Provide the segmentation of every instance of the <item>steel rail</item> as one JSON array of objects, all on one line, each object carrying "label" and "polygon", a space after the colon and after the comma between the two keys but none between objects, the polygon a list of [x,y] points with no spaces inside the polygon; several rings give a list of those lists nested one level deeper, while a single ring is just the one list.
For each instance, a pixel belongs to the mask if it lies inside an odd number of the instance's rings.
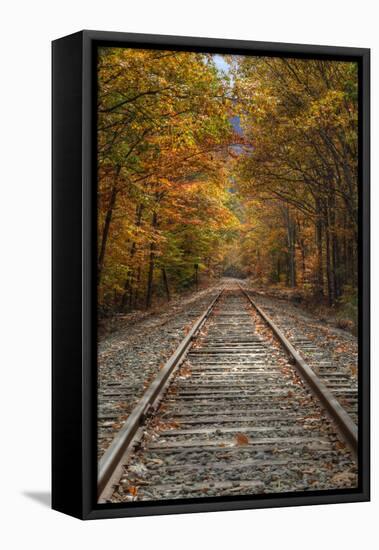
[{"label": "steel rail", "polygon": [[358,451],[358,428],[344,408],[340,404],[337,399],[300,355],[281,331],[269,317],[253,300],[247,291],[238,283],[241,290],[264,321],[271,329],[286,351],[292,358],[301,377],[305,380],[312,391],[322,404],[338,427],[340,433],[356,455]]},{"label": "steel rail", "polygon": [[159,373],[147,388],[142,397],[121,428],[102,457],[99,463],[98,474],[98,496],[100,497],[104,491],[122,457],[129,447],[133,442],[133,438],[149,412],[154,409],[167,386],[172,374],[179,365],[184,359],[191,346],[193,339],[200,330],[210,315],[225,288],[222,288],[203,314],[200,316],[191,329],[181,342]]}]

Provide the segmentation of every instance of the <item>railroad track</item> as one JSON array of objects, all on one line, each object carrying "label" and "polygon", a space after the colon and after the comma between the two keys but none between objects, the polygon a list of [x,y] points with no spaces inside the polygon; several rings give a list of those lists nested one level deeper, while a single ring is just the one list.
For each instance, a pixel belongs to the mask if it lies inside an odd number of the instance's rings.
[{"label": "railroad track", "polygon": [[338,375],[323,379],[314,372],[263,311],[240,285],[231,282],[216,296],[149,387],[100,461],[99,474],[99,502],[116,502],[171,499],[175,498],[256,494],[356,487],[356,463],[357,431],[353,419],[338,401],[339,384],[328,384],[329,380],[338,381]]},{"label": "railroad track", "polygon": [[[290,322],[290,329],[284,333],[288,340],[302,356],[311,369],[315,372],[320,379],[338,400],[356,425],[358,419],[358,388],[357,377],[352,375],[351,370],[345,364],[340,361],[333,360],[328,353],[305,334],[291,319],[286,310],[286,306],[282,302],[281,307],[275,306],[263,297],[254,294],[254,303],[263,310],[278,327],[286,327]],[[352,367],[356,370],[356,364]]]}]

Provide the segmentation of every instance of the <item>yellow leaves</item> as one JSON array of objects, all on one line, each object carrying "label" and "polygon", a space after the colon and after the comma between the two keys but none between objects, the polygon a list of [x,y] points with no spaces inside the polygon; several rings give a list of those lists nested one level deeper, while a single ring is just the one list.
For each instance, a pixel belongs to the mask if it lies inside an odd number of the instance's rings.
[{"label": "yellow leaves", "polygon": [[[298,278],[310,286],[315,280],[317,266],[314,239],[317,201],[322,205],[329,204],[330,180],[337,187],[348,172],[354,182],[355,159],[345,157],[355,146],[356,104],[353,99],[356,82],[352,65],[311,60],[227,56],[229,76],[221,75],[213,56],[199,53],[119,48],[102,48],[99,55],[98,194],[99,243],[107,241],[99,291],[101,304],[115,312],[122,302],[129,308],[144,307],[147,287],[161,300],[166,295],[194,287],[194,263],[199,264],[202,280],[221,275],[227,266],[265,282],[285,283],[289,253],[287,215],[296,229],[295,256]],[[347,227],[345,241],[351,240],[352,230],[347,220],[343,222]],[[345,163],[337,170],[333,169],[341,156]],[[111,199],[117,173],[117,197]],[[340,197],[351,197],[342,186]],[[140,205],[143,210],[139,222],[136,214]],[[336,191],[336,209],[341,201]],[[349,146],[340,143],[342,135]],[[109,231],[103,231],[110,218]],[[162,269],[167,283],[162,282]]]}]

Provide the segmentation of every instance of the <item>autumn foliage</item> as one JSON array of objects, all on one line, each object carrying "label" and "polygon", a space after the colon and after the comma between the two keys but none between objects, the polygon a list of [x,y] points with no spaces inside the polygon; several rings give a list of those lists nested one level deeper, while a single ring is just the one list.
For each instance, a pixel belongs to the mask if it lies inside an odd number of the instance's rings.
[{"label": "autumn foliage", "polygon": [[297,287],[333,304],[354,293],[357,283],[358,202],[357,69],[356,64],[347,62],[235,56],[224,56],[225,71],[219,69],[214,55],[186,52],[101,47],[98,57],[98,278],[100,311],[126,311],[139,307],[150,307],[157,298],[166,299],[196,284],[196,273],[204,281],[225,274],[248,276],[259,282]]},{"label": "autumn foliage", "polygon": [[327,296],[330,306],[340,299],[345,291],[353,291],[357,284],[358,202],[358,153],[357,66],[352,63],[332,61],[254,58],[243,58],[236,68],[236,92],[240,99],[241,123],[252,150],[237,161],[236,168],[240,192],[246,201],[248,225],[245,229],[242,247],[245,263],[249,256],[255,258],[259,277],[263,274],[273,282],[283,282],[293,287],[300,285],[310,289],[320,297]]}]

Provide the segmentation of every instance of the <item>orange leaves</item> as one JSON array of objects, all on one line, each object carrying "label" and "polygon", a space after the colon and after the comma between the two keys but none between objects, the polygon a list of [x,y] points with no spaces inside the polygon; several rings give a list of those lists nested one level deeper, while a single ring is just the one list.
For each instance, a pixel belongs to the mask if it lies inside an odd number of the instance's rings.
[{"label": "orange leaves", "polygon": [[340,353],[346,353],[348,350],[347,346],[341,344],[341,345],[338,346],[335,350],[335,352]]},{"label": "orange leaves", "polygon": [[357,481],[357,477],[355,473],[346,471],[345,472],[341,472],[334,475],[331,480],[337,487],[352,487],[356,486]]},{"label": "orange leaves", "polygon": [[[226,190],[231,183],[225,168],[229,146],[236,137],[229,121],[229,102],[222,102],[218,99],[225,96],[228,89],[227,79],[220,76],[202,54],[186,52],[158,52],[118,48],[103,48],[99,54],[98,66],[99,110],[98,114],[99,198],[99,243],[102,243],[105,219],[112,219],[106,235],[106,256],[99,291],[100,304],[115,309],[122,303],[124,308],[141,306],[144,300],[151,246],[153,250],[153,284],[159,291],[157,278],[158,262],[167,269],[170,288],[173,292],[190,286],[194,262],[202,264],[211,257],[222,256],[224,242],[220,231],[238,225],[227,204],[228,197]],[[110,212],[110,191],[115,185],[115,173],[118,173],[116,198]],[[153,228],[151,222],[153,213],[157,213],[158,221]],[[135,213],[140,205],[142,209],[138,222]]]},{"label": "orange leaves", "polygon": [[154,425],[155,430],[160,432],[162,431],[166,431],[176,429],[180,427],[180,425],[179,423],[175,421],[171,421],[165,422],[159,421],[161,422],[157,422],[155,426]]},{"label": "orange leaves", "polygon": [[237,433],[235,437],[235,439],[236,445],[240,446],[244,446],[249,444],[249,439],[245,434],[241,433]]},{"label": "orange leaves", "polygon": [[346,449],[346,444],[343,442],[339,440],[337,440],[335,444],[335,445],[338,450]]},{"label": "orange leaves", "polygon": [[188,378],[189,377],[192,375],[192,370],[189,366],[185,366],[180,369],[180,371],[179,376],[182,377]]},{"label": "orange leaves", "polygon": [[131,495],[131,496],[135,498],[137,495],[138,491],[138,487],[136,486],[130,486],[129,485],[128,490]]}]

